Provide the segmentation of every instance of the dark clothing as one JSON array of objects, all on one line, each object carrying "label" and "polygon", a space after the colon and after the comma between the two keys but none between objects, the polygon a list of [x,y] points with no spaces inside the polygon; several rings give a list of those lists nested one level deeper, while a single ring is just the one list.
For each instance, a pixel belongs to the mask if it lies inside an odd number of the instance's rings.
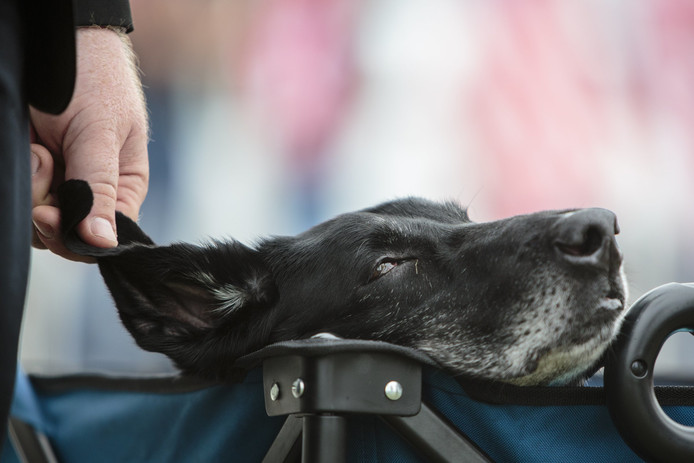
[{"label": "dark clothing", "polygon": [[123,27],[128,34],[133,31],[133,24],[131,16],[130,5],[128,0],[74,0],[75,12],[75,26],[89,26],[93,25]]},{"label": "dark clothing", "polygon": [[0,426],[0,447],[6,433],[6,425],[16,369],[17,349],[28,275],[32,226],[31,219],[31,186],[28,103],[43,111],[58,114],[66,108],[72,95],[76,71],[74,17],[78,26],[89,24],[123,26],[128,30],[132,29],[128,0],[74,0],[79,14],[73,15],[72,0],[0,0]]},{"label": "dark clothing", "polygon": [[73,21],[73,9],[71,0],[25,0],[13,1],[9,3],[24,4],[25,16],[23,33],[26,39],[23,50],[26,61],[24,77],[29,104],[42,111],[54,114],[60,113],[67,107],[72,95],[76,71],[75,46],[75,35]]},{"label": "dark clothing", "polygon": [[16,367],[17,347],[29,266],[31,223],[30,215],[31,205],[31,182],[28,128],[28,109],[26,103],[26,88],[22,77],[25,60],[26,34],[20,2],[0,0],[0,89],[0,384],[0,443],[4,439],[6,422],[14,381]]}]

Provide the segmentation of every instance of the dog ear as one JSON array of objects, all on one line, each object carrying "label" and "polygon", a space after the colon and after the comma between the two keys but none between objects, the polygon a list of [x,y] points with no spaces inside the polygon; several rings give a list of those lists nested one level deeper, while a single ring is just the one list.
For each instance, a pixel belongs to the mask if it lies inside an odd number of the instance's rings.
[{"label": "dog ear", "polygon": [[[62,234],[67,247],[78,254],[96,257],[103,277],[117,306],[121,320],[142,348],[166,354],[184,370],[195,373],[214,362],[212,352],[216,352],[215,345],[224,341],[227,355],[241,344],[233,334],[256,340],[260,333],[248,333],[248,324],[255,311],[270,308],[277,297],[273,277],[258,251],[233,241],[200,246],[181,244],[159,247],[130,219],[118,212],[117,219],[119,246],[111,249],[96,248],[81,241],[75,229],[89,212],[93,201],[91,190],[86,182],[73,180],[62,185],[58,192],[61,209]],[[217,376],[203,371],[203,376]]]},{"label": "dog ear", "polygon": [[258,252],[237,242],[228,242],[205,246],[179,244],[163,247],[136,245],[125,249],[120,254],[98,258],[101,273],[114,299],[122,321],[142,348],[167,354],[185,369],[189,367],[186,356],[199,356],[204,344],[218,336],[228,336],[230,331],[242,331],[254,312],[271,308],[276,298],[276,290],[272,276]]},{"label": "dog ear", "polygon": [[113,248],[100,248],[88,245],[81,240],[77,233],[77,226],[90,212],[93,202],[93,194],[87,182],[82,180],[68,180],[58,187],[57,194],[61,212],[61,232],[65,245],[71,251],[82,256],[97,257],[122,254],[123,249],[132,244],[141,244],[154,245],[153,241],[142,231],[136,223],[120,212],[116,212],[116,224],[118,232],[119,247]]}]

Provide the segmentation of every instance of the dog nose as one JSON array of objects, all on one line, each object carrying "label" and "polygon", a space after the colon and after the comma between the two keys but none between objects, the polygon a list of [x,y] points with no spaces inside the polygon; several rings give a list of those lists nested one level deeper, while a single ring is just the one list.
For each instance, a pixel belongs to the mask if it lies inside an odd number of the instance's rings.
[{"label": "dog nose", "polygon": [[553,227],[553,233],[554,245],[563,259],[573,264],[586,265],[609,269],[611,263],[617,265],[621,263],[622,257],[615,240],[615,235],[620,232],[615,214],[605,209],[591,208],[568,213],[559,219]]}]

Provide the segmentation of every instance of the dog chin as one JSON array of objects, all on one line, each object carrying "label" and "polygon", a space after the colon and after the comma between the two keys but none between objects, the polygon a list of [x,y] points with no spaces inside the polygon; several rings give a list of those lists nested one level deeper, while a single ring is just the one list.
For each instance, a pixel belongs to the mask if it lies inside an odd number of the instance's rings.
[{"label": "dog chin", "polygon": [[534,359],[527,362],[529,373],[500,381],[518,386],[549,386],[580,385],[588,376],[595,371],[590,368],[595,366],[616,336],[623,320],[621,315],[612,326],[605,326],[595,335],[583,343],[547,349],[534,355]]}]

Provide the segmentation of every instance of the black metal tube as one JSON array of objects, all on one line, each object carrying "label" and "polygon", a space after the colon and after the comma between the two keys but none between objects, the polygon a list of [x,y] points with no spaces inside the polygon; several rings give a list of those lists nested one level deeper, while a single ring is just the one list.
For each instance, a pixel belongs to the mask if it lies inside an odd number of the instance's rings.
[{"label": "black metal tube", "polygon": [[466,436],[424,403],[417,415],[409,417],[391,416],[380,417],[408,441],[427,461],[445,463],[456,461],[471,463],[488,463],[492,461],[483,451]]},{"label": "black metal tube", "polygon": [[301,452],[299,444],[299,437],[301,436],[303,424],[301,419],[293,415],[289,415],[275,440],[263,459],[263,463],[293,463],[299,461]]},{"label": "black metal tube", "polygon": [[303,419],[303,438],[302,447],[303,451],[302,458],[303,463],[346,463],[347,441],[347,427],[345,418],[337,415],[306,415]]}]

